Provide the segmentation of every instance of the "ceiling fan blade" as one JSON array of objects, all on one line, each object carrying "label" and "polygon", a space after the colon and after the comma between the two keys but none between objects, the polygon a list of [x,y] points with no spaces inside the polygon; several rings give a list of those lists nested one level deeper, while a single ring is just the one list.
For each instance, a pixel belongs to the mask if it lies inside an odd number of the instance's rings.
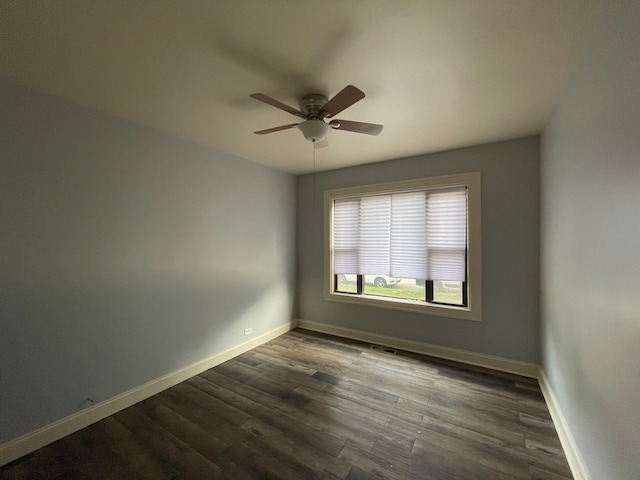
[{"label": "ceiling fan blade", "polygon": [[267,104],[275,107],[302,118],[306,118],[304,114],[298,110],[294,108],[268,96],[261,93],[254,93],[249,96],[253,98]]},{"label": "ceiling fan blade", "polygon": [[365,97],[364,93],[353,85],[348,85],[331,99],[321,108],[320,113],[322,117],[332,117],[346,109]]},{"label": "ceiling fan blade", "polygon": [[294,124],[290,124],[277,127],[275,127],[254,132],[254,134],[262,135],[276,132],[296,127],[299,124],[295,123]]},{"label": "ceiling fan blade", "polygon": [[339,130],[349,131],[371,135],[377,135],[383,130],[383,125],[360,122],[336,119],[329,122],[330,125]]},{"label": "ceiling fan blade", "polygon": [[319,149],[328,147],[329,144],[326,136],[324,138],[318,141],[312,142],[314,143],[314,147],[315,149]]}]

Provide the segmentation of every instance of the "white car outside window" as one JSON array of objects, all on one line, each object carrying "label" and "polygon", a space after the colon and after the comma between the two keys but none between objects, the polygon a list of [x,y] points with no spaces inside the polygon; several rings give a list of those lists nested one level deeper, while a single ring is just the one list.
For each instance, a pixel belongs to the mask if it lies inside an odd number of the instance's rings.
[{"label": "white car outside window", "polygon": [[[390,277],[383,275],[365,275],[365,284],[372,285],[378,287],[388,287],[393,286],[399,283],[403,279]],[[357,275],[348,274],[344,275],[342,274],[337,276],[340,283],[356,283],[357,279]]]}]

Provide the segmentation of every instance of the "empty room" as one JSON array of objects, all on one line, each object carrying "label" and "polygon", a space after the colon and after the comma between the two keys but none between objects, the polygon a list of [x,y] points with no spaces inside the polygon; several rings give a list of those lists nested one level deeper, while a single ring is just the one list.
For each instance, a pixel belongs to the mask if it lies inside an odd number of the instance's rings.
[{"label": "empty room", "polygon": [[640,378],[640,253],[640,3],[635,0],[172,0],[0,0],[0,479],[153,479],[632,480],[640,478]]}]

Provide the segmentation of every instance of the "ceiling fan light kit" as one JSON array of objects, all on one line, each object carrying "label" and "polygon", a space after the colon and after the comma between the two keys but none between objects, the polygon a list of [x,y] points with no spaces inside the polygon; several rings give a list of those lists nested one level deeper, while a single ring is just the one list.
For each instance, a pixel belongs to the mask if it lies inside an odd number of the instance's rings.
[{"label": "ceiling fan light kit", "polygon": [[353,85],[349,85],[329,100],[324,95],[310,94],[303,97],[300,102],[300,109],[298,110],[266,95],[261,93],[256,93],[249,95],[253,98],[304,119],[302,123],[284,125],[254,132],[255,134],[262,135],[289,129],[297,126],[307,140],[314,142],[323,142],[325,146],[328,132],[332,129],[343,130],[371,135],[378,135],[383,129],[382,125],[344,120],[332,120],[326,123],[325,118],[331,118],[365,97],[364,93]]},{"label": "ceiling fan light kit", "polygon": [[303,134],[306,139],[313,142],[319,141],[326,137],[328,133],[331,128],[330,125],[319,119],[309,119],[302,122],[297,125],[297,127]]}]

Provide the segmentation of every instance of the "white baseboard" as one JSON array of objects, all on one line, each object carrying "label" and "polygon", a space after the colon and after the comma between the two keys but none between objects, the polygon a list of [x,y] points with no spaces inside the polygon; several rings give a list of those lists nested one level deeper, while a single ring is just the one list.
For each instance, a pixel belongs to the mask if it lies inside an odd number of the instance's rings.
[{"label": "white baseboard", "polygon": [[587,469],[582,456],[580,453],[572,433],[567,422],[544,371],[541,366],[538,377],[541,389],[566,456],[571,470],[575,480],[591,480],[591,477]]},{"label": "white baseboard", "polygon": [[0,446],[0,466],[4,465],[49,444],[133,405],[147,398],[250,350],[283,334],[296,327],[296,322],[292,321],[244,343],[148,382],[140,386],[61,419],[43,427],[12,440]]},{"label": "white baseboard", "polygon": [[300,328],[386,346],[449,360],[515,374],[532,378],[538,378],[539,365],[531,363],[478,353],[454,348],[414,341],[347,328],[328,325],[299,319],[297,324]]}]

